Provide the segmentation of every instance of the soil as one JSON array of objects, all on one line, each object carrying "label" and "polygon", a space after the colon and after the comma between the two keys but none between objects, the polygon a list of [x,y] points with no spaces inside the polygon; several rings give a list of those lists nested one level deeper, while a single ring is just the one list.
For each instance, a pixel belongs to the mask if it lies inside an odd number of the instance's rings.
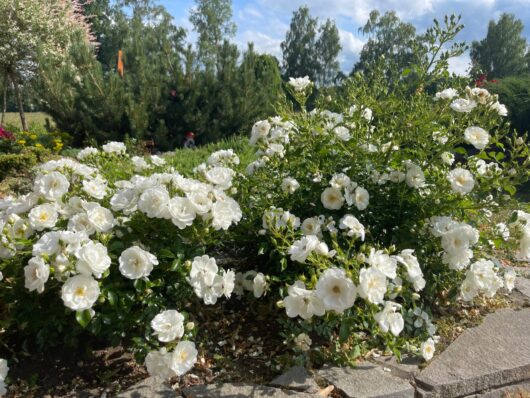
[{"label": "soil", "polygon": [[[272,321],[267,321],[267,307],[261,307],[257,309],[249,308],[243,312],[241,308],[230,306],[233,308],[209,308],[197,313],[197,321],[201,326],[195,342],[199,351],[198,361],[194,369],[181,378],[174,377],[170,382],[176,390],[192,385],[216,382],[243,382],[260,384],[271,380],[282,370],[270,360],[285,351],[283,343],[278,334],[278,326]],[[147,373],[144,367],[136,362],[132,354],[126,351],[121,345],[117,347],[102,347],[85,353],[81,350],[74,352],[59,348],[48,352],[22,356],[17,363],[9,363],[8,386],[9,390],[7,397],[85,398],[92,397],[112,397],[145,378]]]}]

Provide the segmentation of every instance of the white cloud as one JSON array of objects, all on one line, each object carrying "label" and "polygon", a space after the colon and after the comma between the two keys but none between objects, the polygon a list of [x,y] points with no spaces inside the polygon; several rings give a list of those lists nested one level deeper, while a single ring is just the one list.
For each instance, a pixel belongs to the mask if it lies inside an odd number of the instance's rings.
[{"label": "white cloud", "polygon": [[458,75],[462,76],[466,76],[468,75],[468,71],[470,64],[470,58],[468,54],[467,53],[457,57],[456,57],[449,59],[449,71]]},{"label": "white cloud", "polygon": [[247,30],[239,34],[237,39],[239,47],[243,49],[247,47],[247,42],[253,42],[255,49],[258,53],[267,53],[275,56],[279,59],[283,58],[282,57],[281,49],[280,45],[283,40],[279,38],[275,38],[264,33],[252,30]]},{"label": "white cloud", "polygon": [[340,42],[342,47],[342,51],[339,55],[339,61],[341,65],[341,70],[348,72],[352,69],[354,63],[359,59],[359,55],[365,42],[351,32],[339,28],[339,32]]}]

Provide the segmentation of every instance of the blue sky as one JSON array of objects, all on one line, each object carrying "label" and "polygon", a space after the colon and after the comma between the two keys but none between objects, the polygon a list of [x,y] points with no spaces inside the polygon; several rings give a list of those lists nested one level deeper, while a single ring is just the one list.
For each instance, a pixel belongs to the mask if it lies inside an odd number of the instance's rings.
[{"label": "blue sky", "polygon": [[[524,35],[530,40],[530,0],[287,0],[233,0],[233,20],[238,26],[235,41],[242,49],[246,47],[246,43],[252,41],[258,51],[272,54],[281,59],[280,43],[285,37],[293,11],[302,5],[307,5],[312,15],[318,17],[320,21],[330,18],[335,20],[339,29],[343,49],[340,55],[341,68],[348,73],[356,61],[366,38],[357,32],[366,21],[369,13],[373,8],[383,12],[391,9],[396,11],[402,20],[413,23],[420,32],[426,29],[434,18],[443,19],[444,15],[453,13],[461,15],[465,27],[458,37],[460,41],[479,40],[486,36],[488,20],[495,19],[504,12],[514,13],[525,25]],[[175,23],[187,29],[191,40],[195,40],[188,18],[190,9],[194,6],[194,0],[159,0],[175,18]],[[467,54],[451,62],[451,69],[457,73],[464,74],[469,64],[469,58]]]}]

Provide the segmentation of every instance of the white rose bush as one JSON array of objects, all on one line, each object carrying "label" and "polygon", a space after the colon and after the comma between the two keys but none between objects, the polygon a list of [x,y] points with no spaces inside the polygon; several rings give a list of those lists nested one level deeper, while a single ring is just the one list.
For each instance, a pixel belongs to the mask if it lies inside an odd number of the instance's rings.
[{"label": "white rose bush", "polygon": [[[456,306],[494,296],[499,291],[512,291],[515,273],[501,265],[502,255],[514,260],[528,261],[530,250],[530,214],[513,198],[519,185],[528,180],[530,159],[525,137],[519,138],[510,132],[505,119],[505,108],[487,90],[449,87],[430,93],[418,92],[406,97],[366,89],[361,78],[350,81],[342,95],[334,100],[321,100],[311,112],[304,109],[305,99],[299,99],[300,112],[287,111],[282,115],[257,122],[252,129],[250,142],[256,149],[256,159],[246,169],[247,177],[239,196],[248,230],[256,230],[256,239],[261,240],[260,252],[268,255],[261,270],[267,277],[269,294],[276,292],[277,308],[286,312],[285,335],[291,340],[300,334],[336,342],[335,357],[348,362],[370,349],[386,349],[398,355],[407,351],[431,360],[437,339],[435,320],[438,306],[450,303]],[[320,348],[315,347],[314,356],[324,355]],[[295,87],[293,97],[300,97],[302,92]],[[505,223],[494,224],[502,216]]]},{"label": "white rose bush", "polygon": [[[485,89],[465,88],[459,85],[390,93],[358,76],[343,85],[340,92],[317,101],[314,110],[305,109],[315,84],[306,77],[291,79],[287,85],[299,111],[279,106],[279,115],[254,123],[248,140],[256,155],[244,163],[232,149],[216,151],[190,173],[182,174],[172,166],[171,157],[131,156],[122,142],[82,149],[75,158],[61,158],[38,165],[30,192],[0,199],[0,301],[3,313],[2,328],[13,342],[31,340],[40,347],[73,343],[87,332],[111,344],[129,341],[150,374],[166,378],[185,375],[201,355],[194,342],[201,327],[196,315],[204,306],[268,307],[277,321],[279,333],[298,355],[295,360],[316,362],[330,359],[349,364],[372,349],[419,355],[430,361],[436,350],[438,309],[443,306],[468,304],[514,288],[515,272],[502,266],[500,255],[518,261],[530,261],[530,213],[514,199],[518,187],[529,179],[530,154],[525,138],[510,132],[505,116],[509,110]],[[1,360],[0,393],[7,373],[7,362]],[[225,259],[242,254],[247,264]]]},{"label": "white rose bush", "polygon": [[75,344],[76,339],[87,331],[116,345],[124,337],[131,339],[140,358],[144,358],[149,372],[165,377],[184,374],[192,368],[198,356],[192,339],[197,328],[186,329],[184,325],[190,318],[187,308],[194,303],[211,306],[220,300],[230,298],[235,286],[235,271],[217,266],[215,258],[203,253],[220,242],[228,229],[233,228],[243,218],[240,206],[230,195],[230,190],[237,190],[233,180],[237,173],[229,166],[238,166],[239,158],[231,151],[218,151],[189,178],[178,173],[159,156],[142,158],[147,166],[138,173],[138,157],[129,156],[123,143],[112,142],[103,146],[102,152],[93,147],[79,152],[78,159],[60,158],[38,166],[31,192],[17,197],[7,197],[0,200],[0,267],[3,275],[1,301],[8,304],[2,326],[23,339],[34,338],[38,347],[43,348],[59,343]]}]

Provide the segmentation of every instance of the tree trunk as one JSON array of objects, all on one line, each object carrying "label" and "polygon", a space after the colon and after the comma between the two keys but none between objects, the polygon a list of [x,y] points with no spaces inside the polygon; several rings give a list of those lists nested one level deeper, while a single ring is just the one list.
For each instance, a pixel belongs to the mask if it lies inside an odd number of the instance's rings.
[{"label": "tree trunk", "polygon": [[20,88],[18,84],[17,79],[14,73],[10,73],[10,77],[13,84],[14,89],[17,100],[22,127],[23,131],[28,131],[28,128],[24,111],[22,96],[20,90]]},{"label": "tree trunk", "polygon": [[2,114],[0,122],[0,127],[4,127],[5,114],[7,110],[7,99],[9,80],[7,74],[6,74],[4,78],[4,84],[3,103]]}]

